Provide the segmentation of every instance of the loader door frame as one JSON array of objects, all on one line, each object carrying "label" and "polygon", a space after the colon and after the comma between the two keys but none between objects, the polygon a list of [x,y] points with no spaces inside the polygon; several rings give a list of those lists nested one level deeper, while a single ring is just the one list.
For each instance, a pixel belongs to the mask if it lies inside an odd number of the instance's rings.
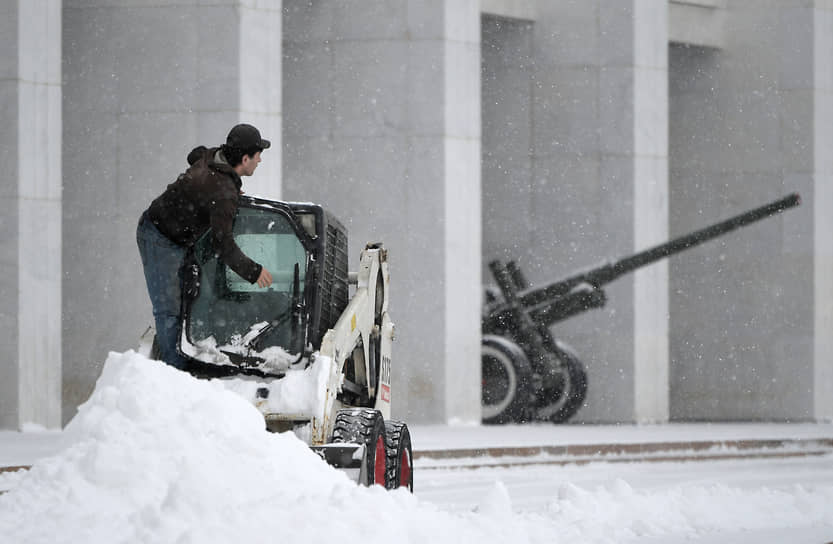
[{"label": "loader door frame", "polygon": [[[238,203],[239,209],[251,209],[262,213],[280,216],[290,227],[306,254],[303,287],[299,293],[300,317],[301,330],[297,330],[291,342],[294,346],[299,347],[299,355],[306,355],[312,327],[317,325],[313,321],[312,309],[315,308],[317,293],[317,273],[315,262],[321,252],[321,244],[304,229],[300,221],[290,206],[280,202],[266,201],[249,197],[241,197]],[[215,274],[217,280],[227,284],[227,265],[218,260],[212,259],[200,262],[192,247],[186,266],[194,268],[189,273],[196,278],[196,287],[186,290],[183,294],[181,317],[184,333],[180,341],[185,340],[193,346],[194,342],[189,325],[193,310],[193,305],[199,295],[199,280],[202,266],[216,264],[223,268],[223,275]],[[225,352],[239,370],[245,373],[246,367],[258,365],[259,359]],[[208,361],[196,359],[191,359],[201,366],[208,366],[205,372],[211,375],[212,367],[218,366]],[[235,293],[238,298],[247,298],[249,292]],[[210,229],[200,237],[195,247],[210,233]],[[183,353],[196,353],[192,347],[187,350],[180,348]],[[252,344],[257,345],[256,339]],[[213,286],[216,291],[218,286]]]}]

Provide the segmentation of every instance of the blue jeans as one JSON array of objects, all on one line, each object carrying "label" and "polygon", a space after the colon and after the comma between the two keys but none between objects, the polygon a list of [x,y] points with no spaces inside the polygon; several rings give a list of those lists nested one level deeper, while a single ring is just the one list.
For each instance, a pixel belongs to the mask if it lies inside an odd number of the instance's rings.
[{"label": "blue jeans", "polygon": [[180,312],[181,308],[182,266],[186,252],[185,248],[174,243],[158,231],[151,221],[143,213],[137,228],[137,242],[141,258],[148,291],[152,305],[160,359],[170,365],[183,370],[188,367],[188,359],[179,352],[178,343],[181,332]]}]

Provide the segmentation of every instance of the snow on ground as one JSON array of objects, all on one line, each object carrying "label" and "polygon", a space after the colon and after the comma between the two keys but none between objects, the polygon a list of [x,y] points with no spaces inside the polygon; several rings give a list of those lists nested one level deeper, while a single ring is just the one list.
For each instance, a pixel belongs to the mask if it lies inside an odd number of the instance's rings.
[{"label": "snow on ground", "polygon": [[355,486],[344,474],[326,465],[292,433],[267,434],[262,416],[249,402],[217,380],[203,382],[133,352],[110,354],[94,392],[62,434],[62,450],[54,456],[39,459],[29,472],[0,474],[0,489],[10,489],[0,497],[0,542],[52,543],[67,542],[312,542],[324,539],[341,541],[462,543],[467,542],[663,542],[725,532],[804,531],[801,535],[833,535],[833,479],[796,485],[748,486],[710,480],[682,485],[646,486],[629,482],[627,474],[591,484],[568,470],[554,473],[560,479],[531,508],[523,502],[524,491],[514,483],[503,484],[508,475],[496,469],[448,472],[446,476],[461,482],[480,480],[474,495],[461,502],[443,497],[436,484],[439,471],[424,471],[425,490],[416,494]]},{"label": "snow on ground", "polygon": [[580,533],[579,542],[635,542],[736,543],[833,542],[833,520],[829,503],[833,486],[833,459],[827,456],[780,459],[757,459],[660,463],[595,463],[580,465],[498,468],[417,470],[416,495],[445,510],[462,513],[477,507],[482,498],[500,485],[504,487],[514,510],[548,516]]}]

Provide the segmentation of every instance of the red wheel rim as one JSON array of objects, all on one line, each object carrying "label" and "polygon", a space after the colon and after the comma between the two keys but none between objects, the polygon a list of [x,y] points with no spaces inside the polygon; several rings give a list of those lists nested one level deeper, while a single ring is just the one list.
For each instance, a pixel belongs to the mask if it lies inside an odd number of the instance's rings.
[{"label": "red wheel rim", "polygon": [[410,457],[407,450],[403,450],[400,461],[400,479],[399,477],[400,487],[403,486],[410,488],[411,469],[410,462]]},{"label": "red wheel rim", "polygon": [[383,438],[381,436],[377,438],[375,450],[374,483],[385,486],[386,456],[385,447]]}]

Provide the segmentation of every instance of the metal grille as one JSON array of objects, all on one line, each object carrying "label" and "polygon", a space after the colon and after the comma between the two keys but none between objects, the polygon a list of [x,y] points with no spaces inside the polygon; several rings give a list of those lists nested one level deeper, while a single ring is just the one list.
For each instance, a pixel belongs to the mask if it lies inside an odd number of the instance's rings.
[{"label": "metal grille", "polygon": [[321,286],[321,310],[318,334],[320,340],[326,331],[333,327],[348,303],[348,246],[346,230],[334,221],[327,221],[326,237]]}]

